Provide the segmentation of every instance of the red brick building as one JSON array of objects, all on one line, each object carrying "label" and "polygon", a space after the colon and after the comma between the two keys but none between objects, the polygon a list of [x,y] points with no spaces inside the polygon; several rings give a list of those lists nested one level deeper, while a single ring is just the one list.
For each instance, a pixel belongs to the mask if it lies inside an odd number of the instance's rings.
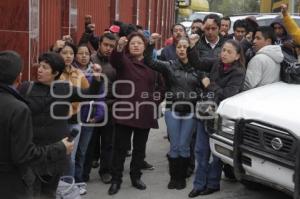
[{"label": "red brick building", "polygon": [[170,35],[170,31],[171,25],[175,23],[175,0],[10,0],[8,1],[0,1],[0,13],[1,17],[0,28],[0,50],[14,50],[20,53],[24,61],[24,66],[23,75],[24,79],[30,79],[34,73],[33,64],[37,62],[37,59],[40,53],[48,50],[51,45],[65,34],[71,34],[74,40],[77,41],[84,30],[84,16],[87,14],[92,15],[92,19],[96,26],[96,35],[101,34],[105,28],[108,28],[113,20],[118,20],[130,23],[141,25],[152,32],[160,32],[163,36],[162,41]]}]

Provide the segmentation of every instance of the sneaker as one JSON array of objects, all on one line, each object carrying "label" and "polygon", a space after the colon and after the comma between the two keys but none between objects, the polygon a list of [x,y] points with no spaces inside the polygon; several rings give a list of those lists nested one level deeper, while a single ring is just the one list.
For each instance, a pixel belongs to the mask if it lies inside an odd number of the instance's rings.
[{"label": "sneaker", "polygon": [[154,170],[154,166],[145,161],[144,161],[141,169],[146,170]]},{"label": "sneaker", "polygon": [[81,195],[85,195],[87,192],[87,184],[85,183],[76,183],[76,184],[79,189],[80,196]]},{"label": "sneaker", "polygon": [[82,187],[79,187],[79,191],[80,195],[85,195],[87,192],[86,188]]}]

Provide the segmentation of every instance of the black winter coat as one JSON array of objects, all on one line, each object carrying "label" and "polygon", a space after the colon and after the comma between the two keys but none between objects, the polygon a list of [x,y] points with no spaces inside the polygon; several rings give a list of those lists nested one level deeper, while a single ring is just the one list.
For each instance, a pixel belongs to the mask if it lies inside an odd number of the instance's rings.
[{"label": "black winter coat", "polygon": [[[79,90],[84,94],[95,94],[99,93],[100,87],[100,83],[97,83],[97,81],[92,81],[89,89],[79,89],[76,87],[71,87],[69,83],[62,83],[56,84],[53,88],[53,92],[57,95],[66,96],[70,93],[72,94],[65,98],[60,98],[51,96],[50,88],[51,87],[38,82],[34,83],[30,92],[27,93],[30,86],[29,82],[23,83],[20,87],[20,92],[29,103],[29,107],[32,113],[33,123],[33,140],[36,145],[41,146],[49,145],[58,141],[69,135],[68,122],[66,118],[69,114],[69,105],[57,105],[53,106],[55,102],[62,102],[67,103],[72,102],[87,101],[92,99],[90,98],[84,98],[79,95]],[[66,162],[66,158],[63,160],[46,164],[38,164],[32,165],[35,172],[40,175],[44,175],[59,174],[64,170]]]},{"label": "black winter coat", "polygon": [[238,93],[242,90],[243,84],[245,77],[246,72],[244,68],[240,63],[236,62],[232,64],[228,70],[224,71],[224,67],[220,59],[204,59],[199,56],[197,48],[188,49],[188,57],[192,64],[197,68],[203,71],[209,72],[209,76],[206,76],[210,78],[211,83],[205,92],[210,91],[214,93],[214,100],[218,105],[221,101]]},{"label": "black winter coat", "polygon": [[0,108],[1,112],[0,119],[0,138],[0,194],[1,198],[18,199],[24,199],[31,198],[29,192],[32,187],[35,177],[35,176],[28,165],[33,163],[46,164],[52,161],[56,161],[65,158],[66,154],[66,150],[62,142],[58,142],[49,146],[37,147],[33,144],[32,140],[33,136],[32,127],[31,113],[24,99],[14,90],[6,85],[0,84]]},{"label": "black winter coat", "polygon": [[211,83],[207,89],[213,92],[215,97],[214,99],[217,104],[218,104],[223,100],[236,94],[242,91],[242,89],[245,77],[245,70],[239,63],[235,62],[230,68],[225,71],[223,65],[221,61],[217,61],[213,66],[211,72],[209,76]]},{"label": "black winter coat", "polygon": [[102,69],[102,72],[107,78],[108,83],[107,88],[107,94],[105,97],[105,101],[108,106],[109,110],[111,110],[112,105],[114,101],[116,101],[115,97],[113,95],[112,86],[113,88],[113,83],[116,79],[116,69],[112,67],[112,66],[110,63],[109,58],[102,55],[97,51],[96,53],[91,56],[91,58],[92,62],[101,65]]},{"label": "black winter coat", "polygon": [[210,45],[206,42],[205,37],[204,35],[199,41],[196,46],[196,47],[198,50],[200,58],[219,58],[220,52],[221,52],[221,48],[226,40],[227,39],[220,36],[219,42],[217,44],[213,50]]}]

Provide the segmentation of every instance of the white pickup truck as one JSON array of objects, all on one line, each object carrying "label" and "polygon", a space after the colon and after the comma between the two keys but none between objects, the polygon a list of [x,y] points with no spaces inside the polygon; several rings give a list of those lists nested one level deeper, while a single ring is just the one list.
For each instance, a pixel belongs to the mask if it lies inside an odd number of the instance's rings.
[{"label": "white pickup truck", "polygon": [[247,186],[259,183],[284,191],[294,196],[294,199],[300,199],[300,85],[289,84],[282,82],[279,82],[246,91],[222,101],[217,110],[218,117],[215,121],[214,127],[210,132],[210,145],[212,152],[224,162],[232,166],[237,179]]}]

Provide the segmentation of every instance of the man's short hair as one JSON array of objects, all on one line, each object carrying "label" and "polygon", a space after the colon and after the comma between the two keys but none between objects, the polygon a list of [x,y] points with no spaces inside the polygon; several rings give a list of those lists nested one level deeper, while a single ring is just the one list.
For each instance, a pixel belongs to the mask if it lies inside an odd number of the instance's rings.
[{"label": "man's short hair", "polygon": [[192,21],[192,25],[194,23],[202,23],[203,25],[203,20],[199,18],[195,19]]},{"label": "man's short hair", "polygon": [[263,39],[270,39],[273,45],[276,40],[276,36],[274,31],[272,27],[268,26],[259,26],[256,30],[255,35],[257,31],[258,32],[261,32],[263,37],[265,38]]},{"label": "man's short hair", "polygon": [[117,39],[117,38],[114,34],[110,33],[106,33],[102,35],[99,40],[99,44],[101,44],[103,42],[104,38],[108,38],[107,39],[116,41]]},{"label": "man's short hair", "polygon": [[7,85],[12,85],[17,78],[20,73],[22,69],[22,61],[21,57],[17,52],[13,51],[4,51],[0,52],[0,82]]},{"label": "man's short hair", "polygon": [[238,19],[240,20],[236,20],[233,25],[233,29],[234,31],[238,28],[244,28],[246,32],[247,30],[247,24],[245,20]]},{"label": "man's short hair", "polygon": [[213,21],[218,25],[216,26],[220,27],[221,21],[220,17],[216,14],[208,14],[210,15],[206,15],[203,21],[204,21],[205,24],[208,19],[213,19]]},{"label": "man's short hair", "polygon": [[65,68],[65,64],[64,60],[60,54],[52,52],[46,52],[41,54],[38,59],[39,63],[41,62],[45,62],[45,63],[49,64],[52,70],[52,74],[55,74],[56,71],[58,73],[55,77],[56,80],[59,79],[60,75],[61,75]]},{"label": "man's short hair", "polygon": [[171,28],[171,30],[172,34],[175,27],[176,26],[181,26],[186,34],[186,30],[185,26],[179,23],[174,24]]},{"label": "man's short hair", "polygon": [[231,21],[230,17],[226,16],[222,17],[221,20],[224,20],[229,21],[229,28],[231,25]]}]

